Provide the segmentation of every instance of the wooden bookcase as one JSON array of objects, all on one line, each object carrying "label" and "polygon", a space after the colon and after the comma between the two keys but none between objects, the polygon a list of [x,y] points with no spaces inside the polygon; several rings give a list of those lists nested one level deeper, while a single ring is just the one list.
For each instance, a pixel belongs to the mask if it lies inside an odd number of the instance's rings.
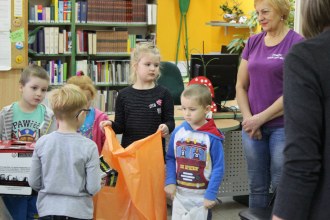
[{"label": "wooden bookcase", "polygon": [[[148,4],[157,4],[156,0],[66,0],[29,0],[28,8],[29,14],[29,32],[41,26],[44,33],[41,37],[46,35],[46,30],[55,28],[55,33],[58,33],[57,28],[61,34],[65,29],[66,34],[71,33],[71,51],[66,53],[52,53],[53,49],[50,53],[29,53],[29,57],[30,61],[40,60],[39,64],[49,60],[61,61],[60,64],[67,63],[66,78],[76,74],[77,71],[82,69],[76,68],[79,61],[95,62],[104,61],[114,61],[129,60],[130,56],[130,50],[127,45],[124,51],[111,50],[104,52],[97,51],[93,54],[79,51],[80,36],[76,35],[82,33],[83,41],[88,41],[87,33],[111,32],[126,31],[127,35],[141,36],[143,40],[148,34],[153,33],[149,36],[155,36],[156,30],[156,24],[149,25],[147,13]],[[56,15],[56,9],[53,5],[59,2],[69,2],[71,6],[71,19],[68,21],[52,21],[52,17],[47,19],[47,11],[53,11]],[[97,83],[97,87],[127,86],[127,84],[112,82],[107,81]],[[81,22],[83,15],[76,11],[82,8],[82,3],[87,6],[86,18],[86,22]],[[116,10],[118,16],[124,13],[119,19],[110,19],[112,9],[114,14],[112,18],[116,16]],[[40,5],[40,17],[48,21],[38,21],[38,13],[39,9],[38,5]],[[34,49],[38,48],[39,40],[36,46],[34,44]],[[46,48],[46,41],[42,47]],[[46,15],[43,15],[44,11],[46,11]],[[121,18],[126,16],[126,20]],[[79,3],[80,7],[75,6]],[[89,47],[89,41],[86,46]],[[128,37],[123,40],[127,41]],[[139,19],[135,18],[139,15]],[[101,37],[97,34],[97,38]],[[61,80],[58,84],[62,84]],[[88,67],[87,72],[90,70]],[[65,77],[63,81],[65,82]]]},{"label": "wooden bookcase", "polygon": [[[101,96],[105,96],[106,103],[114,102],[109,95],[113,89],[117,91],[128,86],[129,65],[130,53],[137,41],[144,41],[149,37],[156,41],[156,30],[157,0],[29,0],[28,8],[29,14],[29,21],[28,26],[30,31],[43,27],[36,35],[41,35],[36,44],[31,46],[36,53],[29,53],[29,57],[30,61],[37,62],[46,68],[50,74],[51,79],[58,79],[58,82],[51,81],[51,85],[62,85],[70,76],[75,75],[77,71],[82,71],[92,78]],[[58,33],[58,38],[62,39],[61,35],[69,41],[66,37],[70,31],[71,35],[71,43],[64,49],[63,53],[59,53],[61,49],[50,49],[55,46],[51,44],[46,52],[46,36],[54,37],[51,33]],[[60,1],[63,6],[63,14],[68,7],[64,7],[69,3],[71,7],[70,19],[67,22],[68,12],[63,17],[58,14],[58,20],[53,15],[57,13],[54,5],[58,5]],[[51,72],[55,65],[65,67],[61,70]],[[106,111],[111,111],[107,104],[103,109],[96,105],[100,109]],[[112,42],[121,41],[120,47]],[[44,39],[43,46],[37,46],[41,43],[40,39]],[[100,44],[107,40],[108,44]],[[50,11],[50,18],[46,13]],[[56,38],[49,42],[56,42]],[[59,5],[57,12],[61,11]],[[92,38],[94,33],[96,41]],[[92,39],[88,39],[90,34]],[[38,33],[42,30],[43,34]]]}]

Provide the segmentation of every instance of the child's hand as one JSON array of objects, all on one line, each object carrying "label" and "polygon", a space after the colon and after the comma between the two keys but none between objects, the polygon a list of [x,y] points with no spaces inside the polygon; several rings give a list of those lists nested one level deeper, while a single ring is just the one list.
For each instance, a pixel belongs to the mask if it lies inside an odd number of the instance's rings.
[{"label": "child's hand", "polygon": [[104,127],[109,126],[111,127],[112,125],[112,121],[106,120],[108,121],[101,121],[99,125],[100,128],[103,133],[104,131]]},{"label": "child's hand", "polygon": [[167,135],[169,135],[169,130],[167,126],[168,125],[162,124],[160,124],[158,129],[161,130],[161,134],[164,139]]},{"label": "child's hand", "polygon": [[204,199],[204,207],[208,209],[209,209],[213,208],[216,204],[218,202],[206,199]]},{"label": "child's hand", "polygon": [[176,193],[176,185],[174,184],[168,184],[170,185],[166,185],[164,189],[168,197],[172,200],[173,200]]}]

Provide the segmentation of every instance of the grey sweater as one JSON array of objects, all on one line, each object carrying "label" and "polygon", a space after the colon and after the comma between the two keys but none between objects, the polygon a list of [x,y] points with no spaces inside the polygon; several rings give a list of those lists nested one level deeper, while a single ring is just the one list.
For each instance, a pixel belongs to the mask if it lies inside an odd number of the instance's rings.
[{"label": "grey sweater", "polygon": [[28,182],[34,190],[39,191],[38,195],[37,206],[38,212],[41,217],[49,215],[60,215],[83,219],[92,219],[93,215],[93,203],[92,196],[98,192],[101,186],[100,165],[97,147],[93,141],[77,133],[62,133],[55,131],[50,134],[42,136],[37,142],[35,148],[32,158],[31,170]]}]

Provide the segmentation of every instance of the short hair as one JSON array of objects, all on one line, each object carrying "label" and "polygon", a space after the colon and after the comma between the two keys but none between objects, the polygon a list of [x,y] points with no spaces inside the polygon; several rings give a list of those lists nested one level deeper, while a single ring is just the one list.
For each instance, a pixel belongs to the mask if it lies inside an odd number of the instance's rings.
[{"label": "short hair", "polygon": [[[270,5],[274,8],[276,12],[283,16],[283,20],[287,20],[289,16],[290,12],[290,1],[288,0],[266,0],[267,1],[268,1]],[[263,0],[254,0],[254,6],[258,3],[265,0]]]},{"label": "short hair", "polygon": [[301,11],[302,15],[302,29],[303,35],[307,38],[315,37],[323,31],[325,27],[330,25],[330,1],[328,0],[303,0],[302,3]]},{"label": "short hair", "polygon": [[59,88],[51,91],[50,97],[49,99],[51,107],[57,119],[73,119],[74,117],[80,109],[85,108],[87,104],[87,100],[86,96],[78,86],[71,84],[67,84]]},{"label": "short hair", "polygon": [[206,85],[202,84],[193,84],[188,86],[184,89],[184,90],[181,95],[181,97],[184,97],[188,99],[192,99],[196,100],[198,104],[204,107],[205,107],[212,104],[212,98],[210,90]]},{"label": "short hair", "polygon": [[93,82],[90,77],[83,75],[79,75],[81,76],[74,76],[70,77],[67,81],[67,84],[72,84],[76,85],[81,88],[80,89],[89,91],[93,97],[91,97],[93,100],[97,92],[94,86]]},{"label": "short hair", "polygon": [[38,77],[38,78],[46,80],[49,84],[50,78],[49,80],[49,76],[46,70],[42,67],[35,64],[31,64],[23,70],[20,77],[19,83],[24,86],[27,82],[28,83],[31,77]]},{"label": "short hair", "polygon": [[[137,78],[136,70],[136,66],[143,56],[147,54],[153,55],[155,59],[159,59],[160,62],[161,58],[159,50],[154,44],[150,43],[141,43],[143,44],[138,44],[134,50],[131,55],[130,66],[130,75],[129,79],[130,83],[134,84],[136,82]],[[158,75],[156,81],[160,76],[160,72],[159,70]]]}]

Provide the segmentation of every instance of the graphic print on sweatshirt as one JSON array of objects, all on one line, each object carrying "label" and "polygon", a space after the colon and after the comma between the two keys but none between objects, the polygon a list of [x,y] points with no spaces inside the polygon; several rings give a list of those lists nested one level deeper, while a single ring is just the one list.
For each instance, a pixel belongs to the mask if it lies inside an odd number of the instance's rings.
[{"label": "graphic print on sweatshirt", "polygon": [[177,184],[183,187],[193,189],[206,189],[208,182],[204,175],[204,171],[206,166],[207,154],[207,145],[202,142],[198,142],[197,140],[191,140],[187,139],[185,140],[177,141],[175,145],[177,166]]}]

